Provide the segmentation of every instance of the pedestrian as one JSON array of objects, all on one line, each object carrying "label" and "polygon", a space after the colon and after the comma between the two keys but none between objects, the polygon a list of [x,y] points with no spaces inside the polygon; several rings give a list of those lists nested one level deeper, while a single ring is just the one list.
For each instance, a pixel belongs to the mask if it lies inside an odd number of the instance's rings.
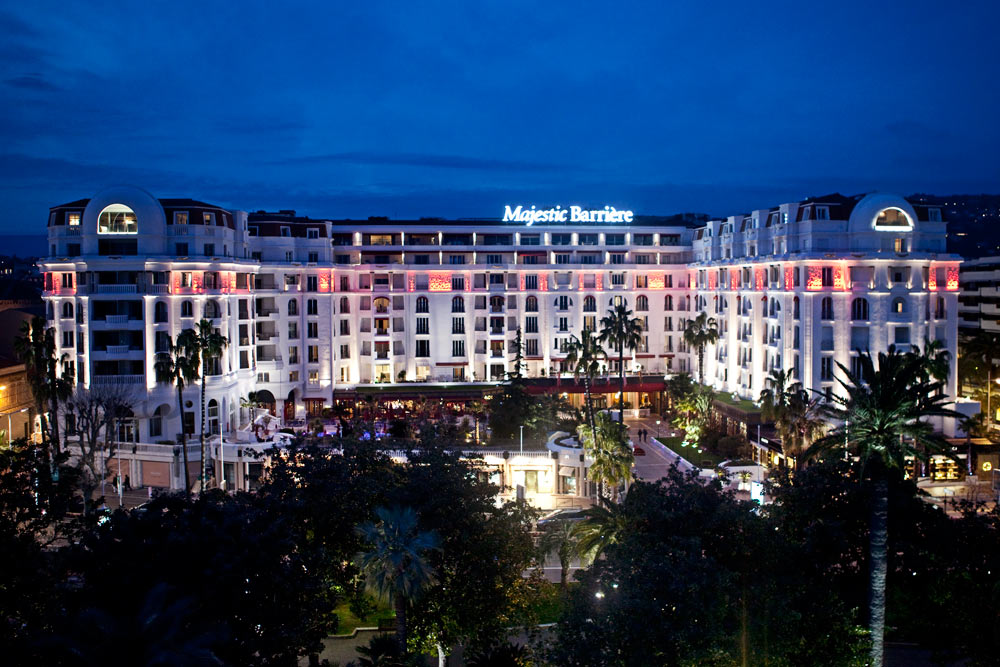
[{"label": "pedestrian", "polygon": [[112,484],[113,488],[117,489],[118,487],[118,483],[119,477],[117,474],[113,477]]},{"label": "pedestrian", "polygon": [[124,479],[124,490],[129,491],[131,491],[132,486],[131,488],[130,476],[126,475]]}]

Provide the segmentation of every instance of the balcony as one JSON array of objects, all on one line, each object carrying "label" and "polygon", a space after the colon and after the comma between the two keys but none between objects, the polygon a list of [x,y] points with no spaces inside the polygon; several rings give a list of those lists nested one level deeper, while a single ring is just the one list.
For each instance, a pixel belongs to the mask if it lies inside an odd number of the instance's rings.
[{"label": "balcony", "polygon": [[129,319],[129,315],[106,315],[105,322],[110,325],[124,325],[128,323]]},{"label": "balcony", "polygon": [[145,381],[145,375],[96,375],[91,378],[91,383],[95,386],[135,386],[142,385]]},{"label": "balcony", "polygon": [[269,317],[278,313],[278,309],[273,307],[263,307],[258,309],[257,315],[263,317]]},{"label": "balcony", "polygon": [[136,284],[97,284],[95,287],[97,293],[108,294],[134,294],[138,292]]},{"label": "balcony", "polygon": [[117,355],[127,354],[130,350],[130,346],[127,344],[122,345],[110,345],[106,346],[106,351],[108,354]]},{"label": "balcony", "polygon": [[154,295],[164,295],[169,294],[169,285],[163,284],[154,284],[147,286],[147,293]]}]

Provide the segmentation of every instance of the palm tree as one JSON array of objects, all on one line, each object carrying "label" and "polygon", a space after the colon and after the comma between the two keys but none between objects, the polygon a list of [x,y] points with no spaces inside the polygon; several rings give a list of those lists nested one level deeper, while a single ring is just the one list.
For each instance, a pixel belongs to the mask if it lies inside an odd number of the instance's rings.
[{"label": "palm tree", "polygon": [[869,353],[860,354],[858,374],[837,363],[845,378],[837,378],[846,395],[836,395],[826,409],[827,415],[842,425],[813,444],[809,451],[809,456],[819,456],[845,448],[857,456],[866,474],[872,495],[869,518],[870,577],[869,582],[869,627],[872,645],[869,664],[877,667],[883,665],[888,522],[888,482],[890,471],[902,470],[906,457],[924,458],[932,454],[948,451],[948,444],[925,419],[932,417],[959,417],[957,413],[945,407],[946,399],[939,391],[945,383],[926,380],[922,360],[899,352],[891,345],[888,352],[878,354],[878,369]]},{"label": "palm tree", "polygon": [[588,423],[596,440],[596,430],[591,395],[591,380],[600,373],[600,361],[607,356],[597,339],[589,330],[584,329],[579,338],[572,334],[564,349],[567,354],[566,363],[572,367],[575,380],[583,379],[585,394],[585,407]]},{"label": "palm tree", "polygon": [[543,533],[539,539],[538,550],[542,561],[551,554],[556,553],[561,567],[560,580],[563,594],[567,593],[568,575],[572,557],[578,554],[578,538],[575,532],[573,522],[566,519],[556,519],[546,526]]},{"label": "palm tree", "polygon": [[699,382],[704,385],[704,375],[703,370],[704,352],[706,345],[713,344],[719,339],[719,332],[716,320],[703,311],[695,318],[688,322],[683,334],[683,339],[689,346],[698,349]]},{"label": "palm tree", "polygon": [[590,508],[584,512],[586,518],[574,527],[574,531],[578,539],[578,550],[582,558],[590,562],[594,562],[600,558],[606,548],[618,542],[624,534],[628,526],[628,522],[623,505],[611,502],[604,498],[599,498],[599,504]]},{"label": "palm tree", "polygon": [[49,397],[49,390],[47,379],[48,358],[50,354],[46,346],[45,321],[41,318],[35,317],[21,323],[21,334],[14,339],[13,344],[16,355],[25,366],[28,383],[35,402],[35,409],[40,419],[43,442],[48,443],[48,434],[47,421],[44,406]]},{"label": "palm tree", "polygon": [[213,362],[220,358],[228,344],[228,339],[217,331],[209,320],[203,319],[198,322],[194,338],[192,351],[200,367],[201,385],[201,393],[200,406],[201,410],[200,433],[201,473],[200,471],[201,489],[205,489],[207,480],[206,475],[206,450],[205,446],[206,424],[206,384],[209,371],[214,366]]},{"label": "palm tree", "polygon": [[788,393],[788,382],[791,378],[790,374],[782,370],[772,370],[769,377],[765,380],[766,388],[761,391],[759,398],[763,418],[777,422],[787,405]]},{"label": "palm tree", "polygon": [[625,436],[624,427],[603,412],[595,421],[596,429],[589,434],[584,428],[580,430],[579,435],[586,453],[594,460],[588,470],[588,478],[601,486],[601,496],[605,496],[605,489],[610,487],[614,498],[618,497],[618,488],[623,482],[627,483],[631,476],[631,470],[634,463],[634,454]]},{"label": "palm tree", "polygon": [[192,329],[186,329],[177,336],[176,343],[168,339],[167,344],[167,352],[158,354],[154,367],[158,382],[172,384],[176,386],[181,427],[180,428],[184,470],[185,490],[185,495],[189,495],[191,487],[189,475],[183,392],[185,384],[189,385],[198,380],[198,361],[194,352],[195,334]]},{"label": "palm tree", "polygon": [[814,441],[823,434],[829,424],[823,417],[822,401],[818,398],[810,398],[809,393],[795,385],[793,389],[788,392],[782,418],[780,437],[783,451],[786,457],[792,456],[795,463],[795,469],[799,469],[803,452],[807,451]]},{"label": "palm tree", "polygon": [[357,563],[366,580],[366,586],[370,591],[393,604],[396,612],[396,636],[401,652],[405,654],[407,629],[406,620],[407,603],[436,583],[435,573],[425,556],[426,552],[439,548],[439,539],[436,533],[418,530],[416,512],[411,508],[382,508],[376,510],[380,523],[366,522],[358,527],[358,534],[372,548],[357,555]]},{"label": "palm tree", "polygon": [[632,311],[622,302],[610,309],[605,317],[601,321],[601,332],[599,338],[601,343],[610,345],[618,350],[620,379],[620,397],[619,401],[620,413],[620,421],[624,423],[625,370],[624,363],[624,350],[635,351],[642,343],[643,322],[638,318],[633,316]]}]

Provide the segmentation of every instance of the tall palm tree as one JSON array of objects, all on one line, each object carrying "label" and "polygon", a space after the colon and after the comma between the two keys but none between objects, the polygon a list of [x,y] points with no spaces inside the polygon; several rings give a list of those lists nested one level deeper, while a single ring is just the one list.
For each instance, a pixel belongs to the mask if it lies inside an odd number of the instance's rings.
[{"label": "tall palm tree", "polygon": [[189,495],[191,487],[189,474],[184,402],[183,395],[184,387],[197,381],[199,365],[195,351],[195,334],[193,329],[186,329],[177,336],[176,342],[168,339],[166,352],[158,354],[154,365],[157,381],[163,383],[176,385],[180,420],[180,429],[184,471],[185,495]]},{"label": "tall palm tree", "polygon": [[433,531],[418,531],[416,512],[411,508],[382,508],[375,510],[380,523],[366,522],[358,527],[358,533],[364,541],[370,545],[370,549],[357,555],[357,565],[365,577],[366,586],[370,591],[393,604],[396,612],[396,635],[401,652],[405,653],[407,629],[406,617],[407,603],[436,583],[436,575],[426,556],[427,552],[439,548],[439,538]]},{"label": "tall palm tree", "polygon": [[631,472],[634,461],[634,454],[626,438],[623,425],[613,420],[609,415],[603,413],[595,419],[596,428],[590,433],[581,428],[580,436],[585,452],[594,460],[588,469],[588,478],[598,484],[601,489],[600,496],[604,496],[607,488],[612,489],[612,497],[617,498],[619,486],[631,478]]},{"label": "tall palm tree", "polygon": [[642,340],[643,322],[638,318],[633,316],[632,311],[622,302],[611,308],[606,316],[601,319],[601,331],[599,339],[602,344],[610,345],[618,351],[620,380],[620,397],[619,401],[620,413],[619,421],[624,422],[625,369],[624,362],[624,350],[635,351],[641,344]]},{"label": "tall palm tree", "polygon": [[573,522],[566,519],[557,519],[546,525],[538,543],[538,550],[542,561],[551,554],[556,554],[560,563],[560,580],[563,594],[567,593],[568,575],[572,557],[578,554],[578,538],[575,532]]},{"label": "tall palm tree", "polygon": [[698,354],[699,382],[704,385],[704,376],[703,367],[705,346],[716,343],[719,338],[719,332],[716,320],[703,311],[696,317],[688,322],[683,334],[683,339],[689,346],[697,349]]},{"label": "tall palm tree", "polygon": [[869,522],[870,575],[869,582],[869,627],[872,645],[869,664],[877,667],[883,665],[888,523],[888,482],[890,471],[902,469],[908,456],[919,458],[948,451],[948,444],[925,419],[932,417],[958,417],[958,413],[945,407],[947,399],[939,392],[944,382],[926,380],[922,361],[910,355],[901,354],[891,345],[887,353],[879,353],[877,369],[869,352],[861,354],[858,375],[838,363],[843,378],[837,378],[846,396],[836,395],[826,409],[827,415],[841,425],[815,442],[809,450],[810,457],[840,451],[845,447],[857,457],[866,474],[871,491]]},{"label": "tall palm tree", "polygon": [[777,422],[787,405],[788,393],[788,382],[791,378],[790,374],[783,370],[772,370],[769,377],[765,379],[766,388],[761,391],[759,398],[763,418]]},{"label": "tall palm tree", "polygon": [[207,484],[206,469],[206,448],[205,444],[206,426],[206,387],[207,377],[216,360],[219,360],[228,344],[228,339],[215,329],[210,320],[203,319],[198,322],[193,341],[193,351],[200,367],[201,385],[201,394],[200,403],[201,415],[199,435],[200,441],[201,467],[200,473],[201,487],[204,491]]},{"label": "tall palm tree", "polygon": [[591,393],[591,382],[600,372],[600,361],[607,357],[597,338],[588,330],[584,329],[579,338],[572,334],[564,349],[567,354],[566,363],[572,366],[575,381],[583,378],[585,397],[585,408],[587,419],[593,435],[596,440],[596,430]]},{"label": "tall palm tree", "polygon": [[611,502],[604,498],[600,498],[598,505],[593,506],[584,512],[585,519],[577,524],[574,528],[578,541],[578,549],[582,558],[590,562],[594,562],[600,558],[606,548],[618,542],[628,527],[628,522],[623,505]]},{"label": "tall palm tree", "polygon": [[822,435],[829,425],[823,415],[822,401],[818,398],[813,398],[796,384],[788,393],[781,421],[780,435],[783,452],[794,459],[796,471],[801,465],[803,452],[807,451],[814,441]]}]

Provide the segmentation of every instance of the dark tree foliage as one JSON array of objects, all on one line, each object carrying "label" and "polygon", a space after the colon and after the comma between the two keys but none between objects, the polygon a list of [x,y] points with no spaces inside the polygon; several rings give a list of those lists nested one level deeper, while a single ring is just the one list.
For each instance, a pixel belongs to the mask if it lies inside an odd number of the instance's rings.
[{"label": "dark tree foliage", "polygon": [[[897,472],[889,478],[889,528],[887,592],[887,636],[888,640],[920,644],[944,660],[964,658],[969,666],[994,665],[1000,650],[1000,514],[994,509],[988,512],[966,503],[961,518],[951,518],[919,497],[914,484]],[[801,543],[808,557],[800,564],[830,579],[847,606],[863,611],[867,602],[868,568],[868,516],[871,490],[858,482],[859,470],[845,461],[829,461],[803,469],[792,479],[780,480],[773,490],[775,501],[769,511],[789,538]]]},{"label": "dark tree foliage", "polygon": [[853,665],[863,647],[849,611],[839,599],[834,585],[810,569],[797,566],[805,556],[800,546],[785,538],[774,521],[755,511],[750,503],[738,501],[714,484],[705,484],[674,470],[669,473],[669,485],[635,483],[624,503],[629,529],[604,551],[606,557],[578,576],[582,584],[573,593],[569,608],[559,627],[548,658],[557,665]]}]

